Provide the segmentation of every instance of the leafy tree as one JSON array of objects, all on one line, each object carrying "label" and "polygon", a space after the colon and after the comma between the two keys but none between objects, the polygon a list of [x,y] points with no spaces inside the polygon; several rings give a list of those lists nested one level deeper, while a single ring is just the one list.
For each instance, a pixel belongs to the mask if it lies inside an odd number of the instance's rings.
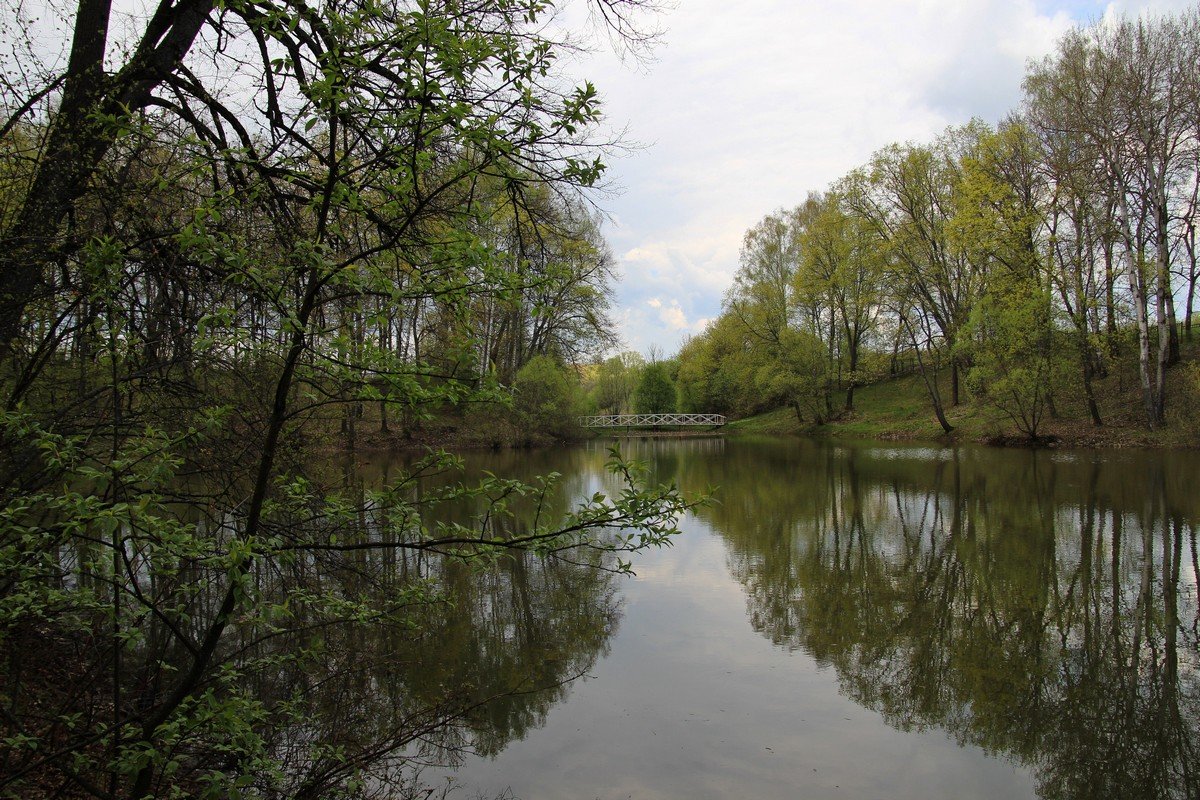
[{"label": "leafy tree", "polygon": [[1087,405],[1093,424],[1103,425],[1094,382],[1108,373],[1107,358],[1116,354],[1117,330],[1114,263],[1115,227],[1111,219],[1112,205],[1096,196],[1091,187],[1096,176],[1096,163],[1090,159],[1080,137],[1072,133],[1041,128],[1027,122],[1020,123],[1038,137],[1046,179],[1052,186],[1046,211],[1048,280],[1058,296],[1064,316],[1070,323]]},{"label": "leafy tree", "polygon": [[[929,146],[891,146],[879,152],[871,159],[869,191],[846,194],[855,213],[867,220],[886,244],[893,297],[904,297],[902,304],[924,317],[920,327],[935,328],[951,354],[960,330],[966,322],[979,288],[979,271],[951,241],[948,224],[954,208],[961,177],[961,160],[985,131],[982,123],[974,122],[962,127],[949,129]],[[961,365],[950,355],[951,404],[958,404],[958,377]]]},{"label": "leafy tree", "polygon": [[[893,144],[874,154],[869,162],[790,211],[772,213],[747,231],[737,272],[718,321],[681,351],[681,401],[688,407],[723,405],[747,414],[773,402],[788,403],[787,355],[799,332],[815,337],[825,349],[824,381],[846,389],[846,409],[853,408],[855,386],[870,378],[859,365],[884,361],[889,346],[892,364],[915,360],[940,426],[952,431],[946,408],[960,402],[960,376],[973,369],[976,356],[988,363],[975,372],[974,388],[995,401],[1001,357],[1034,359],[1021,366],[1058,383],[1040,388],[1035,412],[1019,412],[1021,430],[1040,429],[1043,410],[1053,411],[1054,388],[1074,388],[1062,369],[1064,359],[1039,360],[1048,342],[1069,343],[1089,415],[1096,426],[1102,424],[1096,382],[1107,375],[1126,330],[1136,336],[1143,409],[1150,428],[1164,425],[1167,369],[1180,358],[1174,304],[1186,297],[1185,330],[1189,330],[1196,274],[1197,159],[1200,155],[1194,109],[1200,78],[1200,10],[1172,16],[1100,23],[1065,35],[1056,53],[1028,69],[1024,110],[993,130],[978,120],[947,131],[930,143]],[[986,341],[1016,325],[1036,325],[1010,343]],[[1174,275],[1188,283],[1185,292],[1173,290]],[[1008,383],[1034,386],[1013,374]]]},{"label": "leafy tree", "polygon": [[684,342],[678,354],[678,360],[680,365],[676,386],[680,411],[686,413],[704,413],[712,409],[716,409],[711,413],[719,413],[727,409],[728,398],[717,399],[713,385],[714,373],[720,366],[707,330],[704,334],[690,337]]},{"label": "leafy tree", "polygon": [[775,342],[792,321],[791,285],[798,258],[797,232],[790,212],[778,212],[766,217],[746,233],[740,256],[740,265],[725,301],[726,308],[741,319],[744,325],[763,341]]},{"label": "leafy tree", "polygon": [[480,375],[494,373],[501,382],[510,382],[515,372],[536,355],[550,355],[559,360],[578,363],[612,346],[616,340],[610,315],[611,284],[614,279],[612,256],[600,233],[598,221],[587,214],[579,202],[570,202],[544,189],[531,189],[518,206],[498,188],[497,209],[480,231],[492,247],[509,254],[514,263],[509,292],[474,297],[468,317],[457,324],[469,330],[475,353],[473,360]]},{"label": "leafy tree", "polygon": [[1196,64],[1200,48],[1200,13],[1193,9],[1177,17],[1117,21],[1070,32],[1060,40],[1058,51],[1033,68],[1024,84],[1031,115],[1041,128],[1071,133],[1101,171],[1094,191],[1109,200],[1128,283],[1138,337],[1138,361],[1144,413],[1151,429],[1165,424],[1166,368],[1179,359],[1171,274],[1173,209],[1183,205],[1179,182],[1192,180],[1198,144],[1194,131],[1194,98],[1200,79]]},{"label": "leafy tree", "polygon": [[578,428],[578,416],[582,413],[583,399],[578,380],[573,373],[548,356],[543,355],[532,358],[517,374],[513,386],[515,407],[528,432],[547,433],[558,436],[567,436]]},{"label": "leafy tree", "polygon": [[[16,714],[3,720],[5,745],[18,747],[2,789],[21,796],[46,783],[99,797],[165,796],[175,787],[225,796],[341,795],[355,792],[368,766],[463,712],[469,697],[433,710],[416,702],[387,740],[321,743],[311,726],[331,710],[304,690],[304,667],[321,630],[360,631],[378,623],[420,635],[420,609],[437,600],[440,586],[404,556],[443,557],[461,565],[495,561],[506,553],[619,552],[667,540],[685,503],[673,490],[649,488],[638,471],[616,456],[614,489],[559,515],[553,476],[521,484],[488,477],[438,493],[441,500],[485,499],[485,511],[467,523],[437,524],[421,516],[435,501],[421,489],[431,474],[455,468],[455,459],[434,457],[369,495],[347,493],[313,461],[310,444],[340,422],[349,436],[367,401],[401,412],[405,423],[469,400],[491,400],[466,323],[484,300],[512,301],[532,285],[521,260],[482,234],[502,195],[521,224],[551,235],[538,194],[548,186],[568,197],[594,183],[602,169],[591,132],[600,112],[593,86],[566,87],[550,79],[556,53],[538,3],[222,4],[193,0],[161,3],[134,41],[109,40],[108,0],[84,0],[77,10],[73,48],[62,72],[31,70],[27,94],[6,100],[0,157],[24,160],[1,171],[11,189],[0,224],[0,446],[0,637],[16,651],[42,641],[53,655],[72,653],[61,692],[47,690],[30,665],[6,660],[1,678]],[[514,495],[534,499],[532,516],[501,526]],[[258,104],[219,90],[220,82],[258,87]],[[596,253],[563,252],[549,260],[594,264]],[[621,20],[632,4],[612,0]]]},{"label": "leafy tree", "polygon": [[1030,439],[1036,439],[1051,404],[1053,389],[1061,383],[1065,366],[1053,324],[1049,292],[1028,276],[1007,275],[993,278],[988,292],[977,304],[969,327],[972,366],[968,374],[968,385],[973,391],[1009,417],[1021,432]]},{"label": "leafy tree", "polygon": [[832,361],[836,361],[836,370],[846,388],[845,410],[853,411],[855,386],[864,380],[860,371],[864,346],[873,333],[883,306],[885,266],[882,244],[868,221],[849,211],[852,205],[843,197],[843,193],[864,191],[861,182],[852,176],[824,197],[810,197],[814,209],[800,235],[802,258],[795,280],[797,295],[818,308],[809,318],[819,325],[827,314],[829,323],[825,336]]},{"label": "leafy tree", "polygon": [[691,338],[680,351],[677,384],[681,410],[741,416],[767,409],[775,398],[761,394],[754,378],[766,355],[761,342],[736,315],[726,312],[711,322],[702,334]]},{"label": "leafy tree", "polygon": [[646,364],[639,353],[627,351],[606,359],[596,367],[591,389],[591,403],[596,410],[604,413],[617,414],[628,413],[631,407],[632,398],[638,382],[639,374]]},{"label": "leafy tree", "polygon": [[785,331],[775,356],[760,367],[755,376],[755,385],[763,395],[792,408],[801,423],[808,417],[820,425],[832,416],[832,377],[827,356],[828,352],[822,341],[810,332],[802,330]]},{"label": "leafy tree", "polygon": [[634,396],[634,402],[637,413],[644,414],[670,413],[676,411],[676,392],[665,364],[661,362],[654,362],[646,366],[642,371]]},{"label": "leafy tree", "polygon": [[1010,417],[1024,435],[1035,440],[1063,375],[1050,290],[1046,279],[1040,235],[1047,217],[1041,201],[1046,195],[1040,148],[1027,129],[1013,122],[999,131],[981,136],[975,151],[963,158],[963,176],[950,224],[952,241],[978,266],[986,290],[973,309],[971,320],[958,344],[964,362],[972,364],[967,380],[972,390]]}]

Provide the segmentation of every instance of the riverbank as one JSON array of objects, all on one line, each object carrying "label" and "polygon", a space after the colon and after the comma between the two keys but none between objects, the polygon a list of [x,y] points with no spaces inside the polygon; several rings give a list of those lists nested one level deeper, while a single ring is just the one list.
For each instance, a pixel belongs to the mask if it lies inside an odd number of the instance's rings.
[{"label": "riverbank", "polygon": [[[945,408],[953,431],[945,433],[934,416],[928,392],[920,375],[913,374],[856,388],[854,409],[820,425],[799,419],[792,408],[782,408],[732,422],[716,431],[655,431],[608,429],[599,434],[570,425],[574,415],[563,415],[554,431],[534,430],[506,405],[477,403],[466,408],[446,407],[432,411],[415,420],[391,417],[386,425],[376,403],[365,403],[348,437],[343,414],[311,419],[305,427],[324,450],[370,452],[437,449],[490,450],[537,448],[585,440],[597,435],[672,436],[723,435],[813,436],[864,439],[1078,447],[1200,447],[1200,347],[1184,347],[1184,360],[1169,371],[1167,385],[1167,426],[1151,432],[1146,426],[1135,364],[1115,365],[1111,373],[1096,382],[1094,390],[1103,425],[1093,425],[1081,388],[1067,386],[1054,393],[1054,404],[1038,427],[1038,439],[1032,443],[1001,410],[971,397],[964,384],[959,405]],[[948,373],[941,376],[940,392],[947,404],[951,396]],[[835,404],[844,403],[844,394],[836,395]]]},{"label": "riverbank", "polygon": [[[919,375],[912,375],[857,388],[854,410],[822,425],[800,420],[790,407],[731,422],[725,429],[729,434],[800,435],[886,440],[938,441],[947,443],[964,442],[1022,446],[1032,444],[1006,415],[989,405],[965,397],[959,405],[945,409],[947,418],[954,429],[946,434],[934,416],[928,393]],[[1048,413],[1034,444],[1074,447],[1200,447],[1200,364],[1190,359],[1169,372],[1166,427],[1151,432],[1145,425],[1136,375],[1113,373],[1098,383],[1096,394],[1103,425],[1097,426],[1090,421],[1084,398],[1067,392],[1055,397],[1055,414]],[[948,379],[940,389],[947,400],[950,396]]]}]

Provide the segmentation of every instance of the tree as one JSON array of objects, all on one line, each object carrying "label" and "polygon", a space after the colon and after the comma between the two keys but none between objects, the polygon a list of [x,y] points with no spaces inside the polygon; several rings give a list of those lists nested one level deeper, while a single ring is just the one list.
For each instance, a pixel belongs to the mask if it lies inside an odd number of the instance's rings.
[{"label": "tree", "polygon": [[740,416],[766,409],[775,398],[760,391],[755,377],[766,356],[760,342],[735,315],[725,312],[711,322],[701,334],[688,340],[678,355],[677,387],[681,411],[699,413],[721,413],[727,415]]},{"label": "tree", "polygon": [[971,320],[957,346],[970,366],[968,382],[974,392],[1008,415],[1026,437],[1036,439],[1062,374],[1049,281],[1044,265],[1042,235],[1047,219],[1042,203],[1048,196],[1039,145],[1024,126],[1012,121],[998,131],[981,136],[974,151],[963,158],[961,187],[950,223],[951,240],[979,267],[983,293],[973,306]]},{"label": "tree", "polygon": [[578,380],[565,368],[546,355],[535,356],[519,370],[513,384],[515,406],[529,431],[564,436],[576,430],[578,417],[582,412],[582,398]]},{"label": "tree", "polygon": [[815,211],[800,234],[801,266],[795,277],[796,295],[817,307],[810,316],[819,331],[824,311],[830,319],[826,336],[831,360],[837,354],[837,372],[846,390],[845,411],[853,411],[855,386],[861,382],[860,365],[864,344],[872,333],[883,305],[885,264],[882,245],[868,221],[847,211],[852,205],[842,195],[865,190],[860,180],[853,177],[840,181],[835,189],[821,198],[809,197],[815,204]]},{"label": "tree", "polygon": [[976,304],[969,329],[972,366],[968,374],[968,385],[973,391],[1009,417],[1021,432],[1031,440],[1037,439],[1044,419],[1051,406],[1053,391],[1061,382],[1063,364],[1053,324],[1049,291],[1028,276],[1006,274],[994,277],[985,296]]},{"label": "tree", "polygon": [[614,324],[609,316],[614,260],[600,233],[599,225],[578,202],[570,202],[543,189],[531,189],[521,206],[502,194],[495,199],[498,207],[480,233],[491,246],[510,255],[513,263],[511,292],[476,297],[462,326],[471,330],[475,352],[473,360],[480,376],[492,372],[504,384],[529,360],[542,354],[577,364],[615,344]]},{"label": "tree", "polygon": [[792,282],[798,259],[796,228],[789,212],[778,212],[766,217],[746,233],[740,256],[740,265],[725,301],[726,308],[739,317],[747,328],[763,341],[776,342],[791,322],[792,312],[791,302]]},{"label": "tree", "polygon": [[[1110,356],[1116,353],[1117,329],[1113,259],[1114,227],[1110,212],[1112,204],[1096,196],[1092,186],[1097,178],[1095,161],[1088,157],[1088,149],[1076,134],[1032,127],[1040,142],[1042,168],[1049,183],[1046,217],[1048,243],[1046,248],[1049,278],[1073,331],[1072,338],[1079,362],[1086,401],[1093,425],[1103,425],[1094,387],[1095,381],[1107,373],[1106,354]],[[1101,311],[1106,315],[1102,330]]]},{"label": "tree", "polygon": [[[0,129],[2,136],[41,113],[45,133],[26,156],[33,165],[27,189],[0,234],[0,351],[17,338],[26,304],[54,289],[45,270],[71,241],[62,223],[87,191],[106,155],[151,111],[177,118],[205,143],[236,183],[272,174],[262,155],[320,154],[325,144],[369,141],[362,131],[376,121],[381,104],[401,115],[389,123],[402,137],[385,145],[408,157],[410,189],[422,161],[441,145],[454,139],[470,148],[481,171],[457,174],[456,186],[470,174],[506,175],[518,162],[532,174],[588,181],[598,175],[599,160],[567,146],[557,159],[524,159],[545,144],[564,144],[595,117],[595,90],[590,86],[562,90],[545,81],[556,43],[539,36],[525,48],[515,31],[546,9],[495,3],[463,8],[451,2],[415,6],[403,1],[370,8],[354,2],[335,10],[300,3],[285,7],[256,1],[219,6],[212,0],[162,0],[132,41],[115,40],[110,30],[111,0],[83,0],[72,23],[73,39],[65,67],[35,64],[4,77],[8,118]],[[235,76],[260,90],[265,102],[259,119],[249,123],[236,104],[222,99],[224,82]],[[628,35],[641,0],[594,0],[604,20]],[[480,74],[496,65],[505,76],[500,85],[486,85]],[[498,140],[523,145],[502,156],[488,142]],[[479,33],[491,36],[483,48],[456,48],[453,43],[479,41]],[[436,182],[421,193],[434,201],[446,186]],[[554,104],[569,117],[547,125]],[[120,53],[116,67],[106,70],[105,54]],[[508,162],[508,170],[491,170],[488,163]],[[198,68],[207,59],[214,70]],[[301,180],[302,192],[315,188]],[[265,142],[254,131],[267,131]]]},{"label": "tree", "polygon": [[[530,231],[539,227],[537,194],[549,188],[571,198],[602,172],[592,131],[600,111],[593,86],[562,86],[549,77],[557,50],[541,23],[542,4],[480,3],[212,4],[197,0],[161,3],[136,42],[108,41],[108,0],[83,0],[67,67],[5,106],[13,113],[0,132],[8,157],[16,140],[29,173],[0,222],[0,384],[5,402],[0,417],[0,635],[17,647],[41,641],[75,655],[68,692],[50,697],[16,661],[4,664],[3,682],[20,715],[5,718],[5,739],[21,747],[2,788],[19,795],[42,779],[97,797],[161,795],[179,780],[215,793],[337,794],[352,788],[370,754],[386,754],[446,717],[417,707],[407,732],[344,754],[277,733],[303,730],[324,711],[293,682],[285,695],[254,691],[277,675],[302,673],[301,650],[275,650],[275,643],[307,641],[313,628],[349,631],[383,622],[404,630],[438,587],[404,569],[406,553],[476,563],[514,552],[619,552],[667,540],[685,504],[673,490],[644,487],[636,469],[614,457],[620,487],[563,515],[555,513],[553,476],[525,484],[492,478],[442,492],[444,499],[484,498],[486,510],[468,523],[435,525],[423,520],[422,481],[456,462],[436,456],[368,497],[340,491],[312,460],[309,444],[340,419],[348,435],[367,400],[414,417],[493,396],[470,359],[475,343],[462,323],[485,297],[510,300],[528,285],[507,252],[480,234],[500,192]],[[207,82],[214,69],[223,81],[257,87],[257,105]],[[532,516],[501,527],[514,495],[535,499]],[[126,60],[105,74],[105,56]]]},{"label": "tree", "polygon": [[599,411],[614,414],[628,413],[641,371],[645,365],[643,357],[638,352],[626,351],[606,359],[597,366],[591,390],[592,404]]},{"label": "tree", "polygon": [[[1046,348],[1069,342],[1092,423],[1102,425],[1097,386],[1119,353],[1124,331],[1136,328],[1139,379],[1147,425],[1164,425],[1167,371],[1180,357],[1175,304],[1187,298],[1183,329],[1189,332],[1196,279],[1196,224],[1200,140],[1195,122],[1200,70],[1200,11],[1193,9],[1174,17],[1108,20],[1064,36],[1055,54],[1028,68],[1023,112],[1004,120],[995,131],[980,121],[947,130],[932,143],[893,144],[873,154],[871,161],[789,211],[773,212],[746,232],[737,273],[718,322],[684,349],[681,396],[690,407],[719,393],[745,411],[784,399],[790,369],[783,351],[795,346],[797,332],[816,337],[825,351],[824,379],[846,390],[845,408],[853,408],[855,386],[864,380],[859,360],[881,358],[885,339],[894,365],[915,359],[941,428],[952,431],[946,408],[960,403],[960,377],[974,369],[974,357],[990,362],[975,373],[974,387],[995,401],[997,358],[1024,358],[1038,379],[1014,381],[1033,391],[1037,380],[1055,378],[1059,386],[1036,386],[1038,413],[1017,424],[1025,429],[1054,409],[1054,388],[1071,388],[1058,357],[1045,360]],[[757,387],[760,397],[741,399],[738,383]],[[1187,284],[1178,294],[1171,281],[1176,277]],[[1012,343],[988,340],[1016,334]],[[1016,328],[1037,323],[1037,331]]]},{"label": "tree", "polygon": [[775,356],[760,367],[755,376],[755,387],[766,397],[792,408],[799,422],[803,422],[808,415],[819,426],[833,415],[832,400],[833,376],[830,368],[827,349],[821,339],[807,330],[788,330],[783,335]]},{"label": "tree", "polygon": [[634,403],[638,414],[655,414],[670,413],[676,411],[676,393],[665,364],[661,362],[654,362],[646,366],[642,371],[634,396]]},{"label": "tree", "polygon": [[949,239],[948,224],[959,188],[961,160],[985,131],[982,123],[974,122],[960,128],[948,130],[930,146],[893,146],[876,153],[870,163],[869,191],[846,195],[853,211],[869,222],[887,245],[889,281],[897,295],[904,295],[907,304],[924,316],[935,326],[950,352],[951,404],[959,403],[958,375],[962,366],[953,352],[959,332],[969,317],[972,302],[978,291],[979,271]]},{"label": "tree", "polygon": [[[1026,79],[1027,106],[1040,129],[1076,135],[1104,172],[1097,189],[1111,200],[1138,332],[1139,371],[1146,422],[1152,428],[1164,425],[1166,368],[1179,357],[1171,277],[1173,206],[1181,201],[1180,180],[1190,183],[1198,143],[1195,133],[1195,94],[1198,83],[1197,56],[1200,51],[1200,14],[1194,9],[1176,18],[1123,20],[1071,32],[1060,41],[1058,52],[1035,67]],[[1153,305],[1155,328],[1152,338],[1149,317]]]}]

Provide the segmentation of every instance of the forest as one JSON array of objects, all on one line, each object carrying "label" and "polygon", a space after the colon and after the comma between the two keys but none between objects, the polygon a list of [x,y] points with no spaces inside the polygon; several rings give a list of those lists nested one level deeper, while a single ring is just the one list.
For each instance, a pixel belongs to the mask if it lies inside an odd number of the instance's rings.
[{"label": "forest", "polygon": [[[508,663],[458,682],[419,683],[398,668],[483,645],[453,633],[454,623],[502,608],[496,599],[452,600],[463,571],[503,562],[494,591],[557,603],[555,569],[629,570],[622,554],[663,543],[690,502],[613,453],[610,485],[571,507],[551,473],[524,482],[485,475],[462,478],[462,460],[436,451],[368,484],[331,452],[357,446],[364,420],[403,436],[432,418],[478,416],[526,426],[538,387],[561,385],[569,363],[608,345],[611,259],[598,233],[594,194],[614,142],[603,132],[597,89],[565,80],[555,66],[587,33],[552,25],[555,8],[538,0],[336,2],[161,0],[140,17],[105,0],[82,0],[60,27],[52,8],[5,4],[0,182],[0,794],[6,797],[402,797],[419,753],[471,729],[490,700],[559,686],[586,669],[603,636],[582,654],[537,666]],[[598,0],[588,5],[596,39],[637,51],[653,33],[652,3]],[[343,693],[370,684],[387,686],[364,707]],[[582,601],[575,616],[588,631],[608,625]],[[538,712],[518,702],[510,729],[519,732]],[[512,643],[500,639],[491,655],[499,663]]]},{"label": "forest", "polygon": [[[1200,374],[1190,357],[1197,275],[1197,223],[1200,182],[1200,18],[1195,8],[1174,17],[1104,20],[1064,35],[1052,54],[1026,68],[1022,105],[994,127],[978,120],[948,129],[930,143],[893,144],[795,207],[769,214],[745,233],[738,271],[717,319],[682,347],[674,369],[681,409],[745,416],[784,406],[811,425],[842,418],[855,412],[856,388],[906,374],[918,374],[927,409],[947,434],[953,429],[947,410],[968,402],[984,405],[1022,438],[1037,439],[1051,417],[1075,415],[1098,427],[1120,423],[1192,436]],[[1128,372],[1137,395],[1132,412],[1119,407],[1120,420],[1105,417],[1103,402],[1116,372]]]}]

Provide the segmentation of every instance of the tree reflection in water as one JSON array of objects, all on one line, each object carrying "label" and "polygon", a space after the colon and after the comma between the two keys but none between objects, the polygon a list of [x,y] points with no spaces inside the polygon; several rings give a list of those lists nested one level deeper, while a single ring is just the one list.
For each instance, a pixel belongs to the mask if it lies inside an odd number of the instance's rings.
[{"label": "tree reflection in water", "polygon": [[730,569],[745,588],[752,626],[781,647],[805,651],[836,670],[844,692],[900,729],[945,728],[960,742],[1020,760],[1034,770],[1046,798],[1200,798],[1200,662],[1197,599],[1197,458],[1191,453],[1090,454],[791,443],[784,446],[730,443],[719,458],[685,458],[677,466],[683,488],[720,484],[719,503],[700,512],[728,542]]},{"label": "tree reflection in water", "polygon": [[[377,466],[308,462],[295,494],[276,503],[263,539],[274,555],[244,579],[241,592],[255,599],[230,619],[202,687],[183,705],[182,722],[165,726],[157,756],[166,765],[144,796],[230,796],[212,781],[226,778],[247,796],[299,798],[424,796],[414,764],[453,764],[467,751],[493,755],[543,722],[549,710],[607,649],[621,615],[613,572],[616,556],[601,537],[556,554],[496,546],[429,549],[407,546],[441,523],[498,543],[530,533],[535,515],[554,525],[599,487],[620,487],[618,478],[603,471],[603,458],[590,458],[550,493],[512,491],[502,510],[493,493],[474,490],[485,477],[477,467],[434,474],[389,460]],[[62,679],[72,662],[107,664],[102,635],[43,635],[36,629],[21,644],[6,651],[0,686],[11,721],[14,708],[44,724],[47,747],[19,749],[0,741],[0,795],[60,797],[82,758],[71,759],[68,745],[84,753],[99,750],[74,731],[103,726],[114,705],[102,682],[79,670]],[[132,715],[153,708],[192,661],[188,646],[220,611],[227,587],[220,580],[225,562],[202,551],[171,563],[172,572],[130,547],[129,566],[161,613],[137,618],[138,634],[121,653],[121,699]],[[190,539],[219,552],[239,524],[233,513],[191,503],[180,512]],[[94,546],[83,539],[60,554],[71,598],[96,583]],[[514,479],[548,472],[535,457],[492,468]],[[403,502],[380,502],[380,492],[404,492]],[[94,796],[134,795],[111,790]],[[179,494],[197,490],[181,482]],[[120,764],[129,774],[141,765]],[[21,657],[28,646],[38,657]]]},{"label": "tree reflection in water", "polygon": [[[305,623],[288,627],[308,633],[267,642],[257,656],[265,663],[288,663],[287,655],[302,651],[306,657],[285,670],[262,670],[254,692],[303,707],[304,728],[292,726],[279,731],[278,752],[296,752],[295,775],[317,787],[335,783],[325,769],[360,770],[376,784],[396,786],[416,763],[455,764],[465,752],[491,756],[544,722],[548,711],[564,697],[571,681],[585,674],[606,650],[621,617],[614,578],[603,554],[587,565],[516,550],[481,566],[421,551],[373,550],[331,555],[308,571],[305,582],[337,582],[338,593],[348,597],[373,596],[375,606],[391,610],[360,625],[347,625],[340,613],[334,626],[325,625],[323,610],[305,609],[302,599],[292,605],[293,613]],[[372,486],[388,483],[397,464],[388,459],[376,466],[344,465],[343,493],[362,509]],[[467,524],[481,509],[458,501],[435,509],[433,520]],[[493,534],[529,523],[519,500],[509,516],[497,516],[488,522]],[[542,514],[562,515],[582,490],[569,481],[555,497],[558,507],[541,507]],[[386,529],[366,513],[359,520],[364,537],[372,537]],[[279,586],[292,599],[317,593],[314,585]],[[313,742],[321,742],[331,755],[326,765],[313,760]],[[481,476],[470,468],[452,479],[469,485]],[[440,488],[434,480],[413,488],[435,498]],[[512,464],[508,474],[527,473],[533,466]],[[307,796],[301,784],[290,794]]]}]

